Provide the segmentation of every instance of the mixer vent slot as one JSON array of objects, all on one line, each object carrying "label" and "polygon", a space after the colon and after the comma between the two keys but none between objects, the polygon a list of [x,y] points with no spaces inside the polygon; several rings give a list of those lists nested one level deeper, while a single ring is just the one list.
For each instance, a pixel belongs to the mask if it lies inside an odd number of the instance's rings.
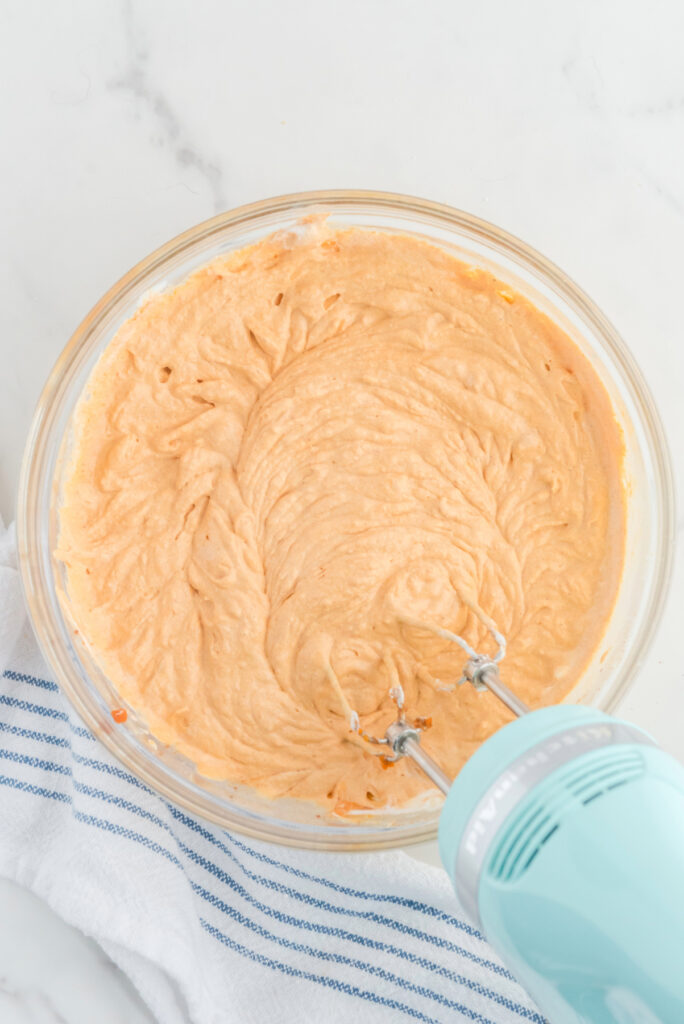
[{"label": "mixer vent slot", "polygon": [[632,781],[643,773],[644,763],[640,753],[629,747],[616,746],[603,748],[572,763],[546,780],[522,801],[495,847],[488,868],[489,876],[500,882],[513,883],[522,876],[543,847],[562,826],[563,819],[568,813],[593,802],[609,791]]}]

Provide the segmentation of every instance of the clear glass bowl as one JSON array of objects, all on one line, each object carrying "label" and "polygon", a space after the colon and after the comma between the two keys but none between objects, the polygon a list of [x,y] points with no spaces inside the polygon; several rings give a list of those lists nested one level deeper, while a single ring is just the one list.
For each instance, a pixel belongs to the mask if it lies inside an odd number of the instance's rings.
[{"label": "clear glass bowl", "polygon": [[516,238],[470,215],[429,201],[378,192],[332,191],[289,195],[244,206],[200,224],[166,244],[134,267],[102,297],[76,330],[58,360],[42,393],[29,435],[22,468],[18,513],[18,534],[22,573],[29,611],[40,646],[61,687],[87,726],[130,771],[165,797],[197,815],[252,836],[304,847],[354,849],[393,846],[430,838],[436,833],[440,800],[429,799],[419,806],[364,815],[358,822],[332,817],[314,806],[290,800],[268,800],[244,788],[202,778],[188,759],[157,741],[131,707],[125,725],[115,725],[109,712],[123,703],[74,632],[64,585],[63,567],[53,558],[57,536],[61,478],[69,445],[73,411],[97,359],[117,330],[149,293],[177,285],[196,268],[223,253],[252,243],[274,230],[295,229],[304,215],[327,212],[336,226],[357,226],[413,235],[438,245],[471,264],[486,268],[527,296],[565,330],[592,363],[610,395],[626,444],[627,523],[626,562],[617,602],[604,638],[569,700],[587,702],[609,711],[617,705],[643,661],[663,603],[670,571],[673,509],[670,463],[658,415],[640,372],[619,336],[592,301],[556,267]]}]

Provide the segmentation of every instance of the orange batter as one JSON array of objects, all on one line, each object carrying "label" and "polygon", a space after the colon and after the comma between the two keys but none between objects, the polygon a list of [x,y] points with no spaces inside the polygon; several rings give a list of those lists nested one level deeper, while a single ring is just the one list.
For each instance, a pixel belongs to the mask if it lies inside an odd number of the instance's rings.
[{"label": "orange batter", "polygon": [[448,692],[463,668],[463,653],[439,637],[401,621],[403,616],[432,621],[461,634],[478,650],[493,650],[482,618],[490,617],[509,641],[501,676],[533,707],[559,700],[572,688],[603,633],[617,591],[623,556],[622,440],[607,395],[590,365],[564,333],[522,297],[486,273],[410,237],[354,230],[334,232],[318,224],[296,237],[274,237],[205,266],[174,291],[151,298],[120,330],[93,372],[76,417],[74,455],[63,494],[59,556],[67,565],[69,599],[80,631],[124,699],[142,713],[155,735],[192,757],[204,774],[334,806],[376,807],[409,799],[431,785],[406,761],[386,770],[349,729],[349,708],[358,711],[362,729],[380,735],[395,714],[388,691],[396,680],[404,687],[408,715],[432,719],[424,744],[451,774],[507,716],[494,698],[464,687]]}]

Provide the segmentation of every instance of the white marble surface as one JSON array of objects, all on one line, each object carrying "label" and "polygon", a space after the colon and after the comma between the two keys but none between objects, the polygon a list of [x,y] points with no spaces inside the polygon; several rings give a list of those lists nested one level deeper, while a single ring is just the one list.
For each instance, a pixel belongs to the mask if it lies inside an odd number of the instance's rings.
[{"label": "white marble surface", "polygon": [[[432,0],[287,0],[223,0],[111,2],[27,0],[3,9],[2,52],[1,290],[0,513],[11,519],[23,439],[43,380],[72,329],[105,288],[141,256],[186,227],[230,206],[287,191],[338,186],[397,190],[442,200],[498,223],[531,243],[569,272],[614,320],[640,362],[660,407],[681,480],[684,463],[684,370],[681,305],[684,238],[684,67],[681,57],[684,9],[678,0],[585,0],[561,5],[539,0],[469,4]],[[139,1024],[150,1019],[127,983],[92,944],[61,923],[34,898],[4,882],[0,886],[0,1018],[4,1024]],[[668,748],[684,757],[684,680],[680,647],[684,570],[680,557],[651,672],[643,674],[624,705],[624,713],[650,729]],[[434,860],[434,847],[419,853]]]}]

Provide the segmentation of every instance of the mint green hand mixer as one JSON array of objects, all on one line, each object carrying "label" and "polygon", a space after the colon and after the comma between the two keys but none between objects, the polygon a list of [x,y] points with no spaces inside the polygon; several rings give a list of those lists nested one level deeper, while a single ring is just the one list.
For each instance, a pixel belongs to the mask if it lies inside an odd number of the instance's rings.
[{"label": "mint green hand mixer", "polygon": [[517,716],[478,748],[453,783],[420,745],[421,732],[405,719],[401,687],[392,690],[399,714],[381,739],[363,734],[368,742],[383,744],[392,759],[409,756],[446,795],[439,826],[440,857],[465,910],[553,1024],[684,1024],[684,768],[640,729],[590,708],[563,704],[531,712],[502,682],[499,669],[506,642],[493,630],[500,647],[494,658],[479,655],[457,634],[407,619],[461,645],[468,656],[463,680],[498,697]]}]

